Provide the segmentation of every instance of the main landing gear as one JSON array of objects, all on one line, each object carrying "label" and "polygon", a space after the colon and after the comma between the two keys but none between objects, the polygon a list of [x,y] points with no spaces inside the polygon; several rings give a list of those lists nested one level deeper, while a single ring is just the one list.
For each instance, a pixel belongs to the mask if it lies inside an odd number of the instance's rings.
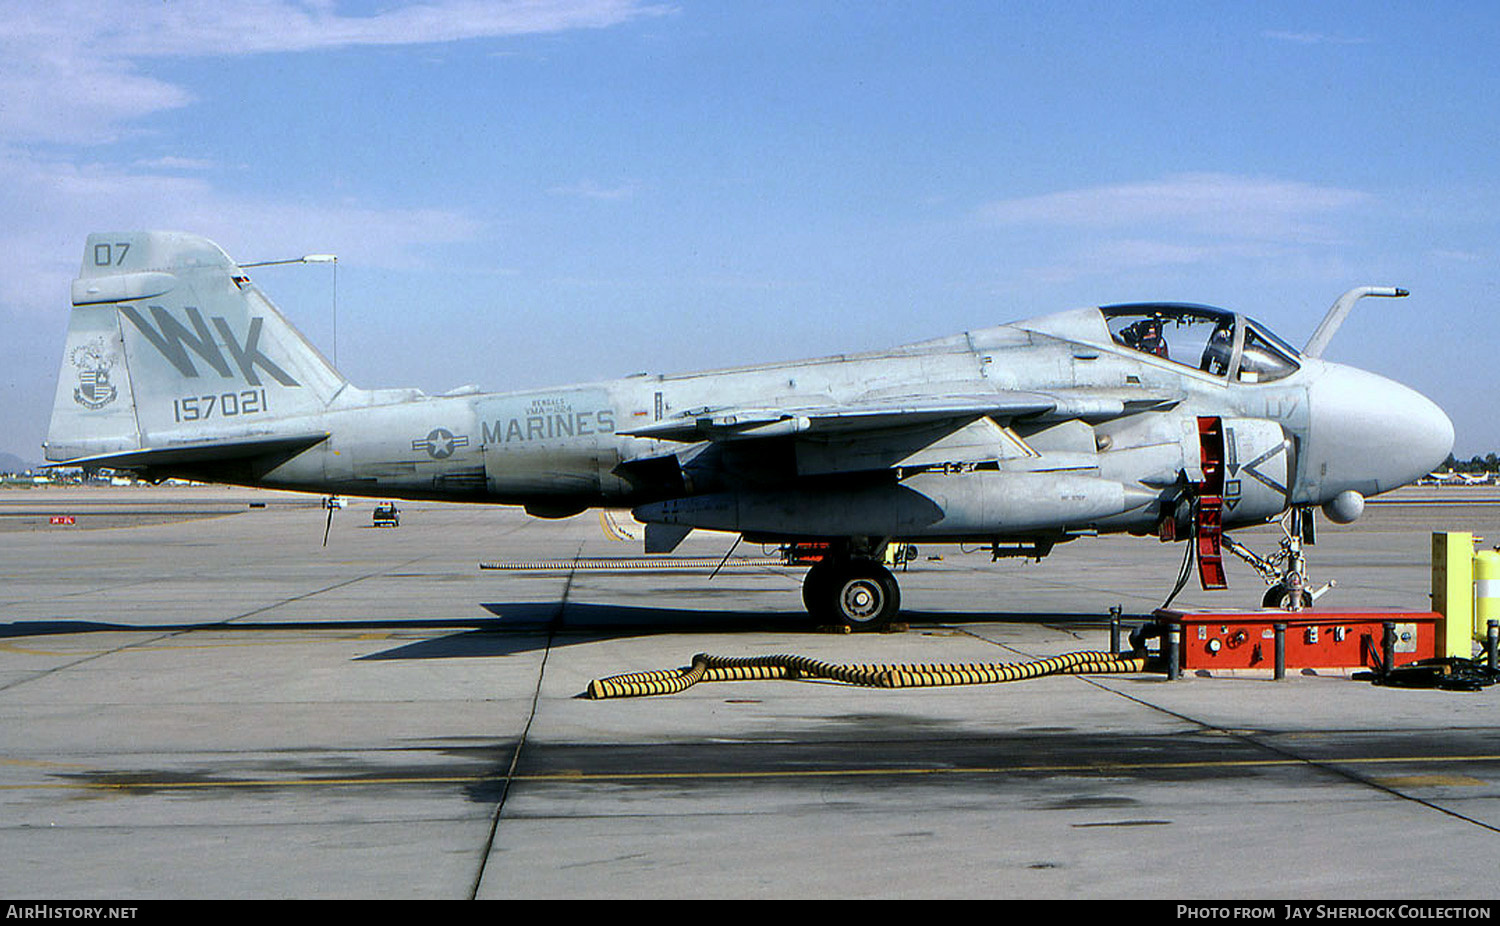
[{"label": "main landing gear", "polygon": [[856,631],[876,631],[885,629],[898,614],[900,607],[900,591],[896,579],[884,565],[872,558],[856,555],[832,554],[811,565],[803,583],[803,599],[808,612],[818,621],[843,624]]}]

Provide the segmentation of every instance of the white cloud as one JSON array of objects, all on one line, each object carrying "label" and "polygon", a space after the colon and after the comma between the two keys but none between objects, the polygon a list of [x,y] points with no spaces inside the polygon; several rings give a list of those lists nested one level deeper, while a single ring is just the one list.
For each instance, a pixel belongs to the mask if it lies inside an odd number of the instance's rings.
[{"label": "white cloud", "polygon": [[1063,284],[1087,277],[1119,277],[1141,271],[1159,271],[1213,265],[1222,266],[1250,261],[1272,261],[1283,264],[1295,258],[1291,250],[1267,244],[1247,242],[1186,243],[1140,238],[1079,243],[1071,247],[1065,259],[1055,264],[1031,267],[1020,271],[1031,281],[1047,284]]},{"label": "white cloud", "polygon": [[137,161],[134,166],[145,169],[163,171],[202,171],[211,170],[219,166],[211,160],[187,158],[178,156],[164,156],[158,158]]},{"label": "white cloud", "polygon": [[126,123],[151,114],[188,105],[194,100],[187,90],[140,74],[129,61],[80,55],[17,54],[14,40],[0,40],[0,52],[10,64],[0,74],[0,139],[10,142],[45,142],[71,144],[101,144],[117,139]]},{"label": "white cloud", "polygon": [[[339,15],[333,3],[293,2],[289,0],[239,0],[233,4],[213,0],[177,0],[173,3],[127,4],[123,16],[118,9],[108,14],[111,44],[129,54],[217,55],[292,52],[362,45],[408,45],[608,27],[642,15],[660,13],[661,7],[643,7],[638,0],[451,0],[393,6],[367,16]],[[90,11],[99,5],[88,0],[74,0]]]},{"label": "white cloud", "polygon": [[1208,173],[1178,175],[1161,180],[1089,188],[990,203],[979,208],[982,219],[1000,225],[1032,225],[1077,228],[1114,232],[1154,228],[1215,238],[1248,238],[1307,241],[1327,239],[1332,233],[1323,221],[1328,217],[1370,201],[1370,195],[1361,192],[1298,182]]},{"label": "white cloud", "polygon": [[[339,252],[388,267],[420,265],[422,246],[472,240],[483,224],[460,211],[442,208],[380,209],[358,202],[306,202],[224,193],[211,181],[221,164],[177,155],[125,165],[108,164],[108,144],[132,133],[143,116],[195,104],[195,93],[145,72],[162,59],[305,52],[343,47],[413,45],[607,27],[670,10],[641,0],[436,0],[393,4],[367,15],[345,14],[334,0],[115,0],[106,4],[91,0],[0,0],[0,223],[0,308],[24,316],[54,305],[78,267],[74,256],[86,232],[124,228],[182,229],[212,237],[239,259],[302,251]],[[570,192],[599,199],[629,196],[631,189],[581,186]]]},{"label": "white cloud", "polygon": [[1358,45],[1369,44],[1370,40],[1365,38],[1336,36],[1314,32],[1300,32],[1285,30],[1269,30],[1262,33],[1263,37],[1278,41],[1303,45]]},{"label": "white cloud", "polygon": [[328,0],[238,0],[228,3],[217,0],[114,0],[64,0],[44,4],[29,0],[0,0],[0,60],[6,61],[0,84],[0,140],[99,144],[113,140],[132,119],[193,102],[187,90],[141,73],[139,62],[165,58],[237,56],[365,46],[414,45],[607,27],[668,10],[636,0],[437,0],[399,5],[366,16],[341,15]]},{"label": "white cloud", "polygon": [[6,22],[3,37],[19,46],[39,42],[52,54],[63,48],[86,49],[92,54],[120,58],[241,55],[274,52],[292,52],[363,45],[407,45],[610,27],[638,17],[668,13],[668,8],[635,0],[437,0],[397,3],[369,15],[343,15],[328,0],[171,0],[116,0],[110,4],[89,0],[57,0],[43,5],[30,0],[2,0],[0,10]]},{"label": "white cloud", "polygon": [[1057,263],[1022,270],[1033,278],[1054,283],[1091,275],[1126,273],[1142,270],[1272,263],[1283,266],[1324,258],[1347,242],[1346,224],[1374,202],[1374,197],[1364,192],[1303,182],[1212,173],[1175,175],[1157,180],[1086,188],[988,203],[977,210],[982,221],[998,228],[1025,230],[1034,238],[1044,232],[1062,232]]},{"label": "white cloud", "polygon": [[1474,251],[1442,248],[1434,248],[1428,252],[1434,260],[1445,262],[1467,264],[1480,264],[1490,260],[1485,255]]},{"label": "white cloud", "polygon": [[614,201],[630,199],[634,197],[637,191],[636,185],[627,183],[616,186],[605,186],[590,180],[584,180],[579,182],[550,188],[548,192],[553,195],[605,201]]},{"label": "white cloud", "polygon": [[457,211],[442,209],[382,209],[355,202],[321,203],[251,201],[218,191],[206,178],[136,172],[103,165],[41,160],[21,153],[0,151],[0,213],[16,218],[0,227],[0,303],[24,315],[54,309],[76,269],[84,232],[145,228],[193,231],[214,239],[239,261],[313,252],[333,252],[353,256],[357,262],[392,267],[421,266],[423,247],[471,240],[481,232],[482,223]]}]

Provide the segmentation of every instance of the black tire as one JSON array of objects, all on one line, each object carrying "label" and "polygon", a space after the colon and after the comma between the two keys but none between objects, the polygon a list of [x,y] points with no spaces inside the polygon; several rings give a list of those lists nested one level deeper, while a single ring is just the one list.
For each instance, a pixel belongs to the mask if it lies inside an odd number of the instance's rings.
[{"label": "black tire", "polygon": [[834,578],[835,567],[832,563],[824,561],[813,565],[806,574],[802,587],[802,595],[805,607],[809,614],[818,621],[829,622],[835,620],[832,604],[831,584]]},{"label": "black tire", "polygon": [[[1284,586],[1277,585],[1268,589],[1263,598],[1262,604],[1263,608],[1286,610],[1292,593]],[[1306,589],[1300,591],[1302,608],[1310,608],[1313,604],[1313,598]]]},{"label": "black tire", "polygon": [[824,561],[810,568],[804,579],[802,590],[804,605],[811,616],[819,622],[844,624],[858,632],[883,630],[900,611],[900,591],[897,579],[882,565],[870,560],[852,560],[844,562]]}]

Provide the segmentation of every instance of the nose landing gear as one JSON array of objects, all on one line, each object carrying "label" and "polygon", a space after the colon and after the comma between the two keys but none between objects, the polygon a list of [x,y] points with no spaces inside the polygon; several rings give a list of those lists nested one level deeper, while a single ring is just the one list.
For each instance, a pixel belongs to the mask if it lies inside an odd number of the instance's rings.
[{"label": "nose landing gear", "polygon": [[1277,552],[1268,557],[1261,557],[1227,535],[1223,536],[1224,545],[1258,572],[1270,586],[1263,597],[1263,607],[1294,611],[1299,611],[1312,606],[1313,602],[1337,584],[1333,580],[1315,590],[1310,590],[1303,545],[1314,543],[1313,515],[1310,508],[1292,508],[1282,517],[1281,524],[1283,535]]}]

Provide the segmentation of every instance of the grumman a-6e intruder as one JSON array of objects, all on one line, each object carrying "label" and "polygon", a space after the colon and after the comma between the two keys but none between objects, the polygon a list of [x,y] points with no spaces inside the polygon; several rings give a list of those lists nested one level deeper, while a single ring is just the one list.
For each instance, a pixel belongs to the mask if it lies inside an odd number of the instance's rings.
[{"label": "grumman a-6e intruder", "polygon": [[[499,394],[355,388],[301,336],[219,246],[186,233],[126,233],[90,235],[78,280],[45,454],[55,464],[137,471],[148,480],[168,477],[345,495],[515,504],[540,517],[566,517],[593,507],[628,507],[646,526],[646,552],[669,553],[693,527],[723,531],[788,549],[793,561],[811,562],[802,594],[813,615],[867,629],[888,623],[899,609],[899,585],[883,563],[888,546],[910,542],[985,544],[996,555],[1044,556],[1057,543],[1097,533],[1124,532],[1190,542],[1204,587],[1223,587],[1222,549],[1240,553],[1268,578],[1267,606],[1302,607],[1311,600],[1300,544],[1310,538],[1314,506],[1340,524],[1358,517],[1366,497],[1417,481],[1445,460],[1454,442],[1450,419],[1426,397],[1380,376],[1320,359],[1329,340],[1359,296],[1405,296],[1401,289],[1362,287],[1342,296],[1300,353],[1257,322],[1229,311],[1190,304],[1129,304],[1080,309],[882,351],[687,375],[642,375],[560,388]],[[1281,552],[1262,559],[1222,532],[1279,519],[1285,529]]]}]

